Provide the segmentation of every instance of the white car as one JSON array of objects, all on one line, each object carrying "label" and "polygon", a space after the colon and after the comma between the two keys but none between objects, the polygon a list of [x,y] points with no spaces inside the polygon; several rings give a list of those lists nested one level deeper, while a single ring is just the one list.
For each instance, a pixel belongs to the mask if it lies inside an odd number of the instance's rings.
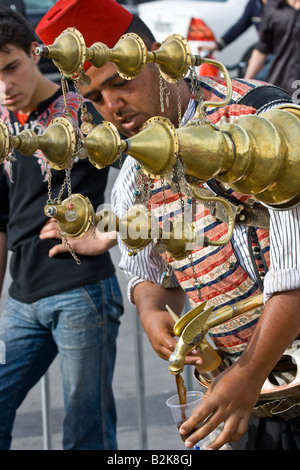
[{"label": "white car", "polygon": [[[167,38],[170,34],[180,34],[189,40],[192,53],[197,55],[198,51],[198,46],[203,46],[206,42],[190,39],[188,33],[192,18],[201,18],[211,30],[216,38],[221,37],[239,18],[242,14],[248,1],[248,0],[172,0],[154,1],[139,4],[138,9],[138,13],[141,19],[146,23],[153,33],[156,39],[161,42]],[[257,30],[252,26],[228,46],[221,51],[215,51],[213,54],[214,58],[221,61],[226,66],[233,66],[240,62],[248,59],[251,51],[258,39]]]}]

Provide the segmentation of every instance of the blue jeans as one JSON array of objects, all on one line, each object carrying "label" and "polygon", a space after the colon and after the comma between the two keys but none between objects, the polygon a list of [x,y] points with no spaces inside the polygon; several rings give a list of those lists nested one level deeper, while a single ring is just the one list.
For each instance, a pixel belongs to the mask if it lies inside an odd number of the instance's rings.
[{"label": "blue jeans", "polygon": [[65,416],[63,428],[63,449],[92,450],[117,449],[116,432],[116,410],[112,387],[112,382],[116,356],[116,340],[120,323],[119,319],[123,312],[122,298],[116,275],[99,282],[39,300],[31,304],[21,303],[9,297],[0,318],[0,339],[5,345],[5,363],[0,363],[0,450],[9,450],[11,442],[11,434],[16,412],[29,391],[45,373],[55,357],[59,353],[63,385]]}]

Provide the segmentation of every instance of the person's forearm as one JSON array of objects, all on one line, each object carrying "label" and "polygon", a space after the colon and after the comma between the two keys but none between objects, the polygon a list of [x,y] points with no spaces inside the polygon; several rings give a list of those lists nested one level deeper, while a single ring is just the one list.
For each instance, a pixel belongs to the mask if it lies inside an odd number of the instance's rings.
[{"label": "person's forearm", "polygon": [[155,352],[163,359],[168,360],[176,346],[176,341],[174,337],[173,329],[175,322],[165,307],[167,304],[179,317],[183,309],[185,300],[185,292],[179,287],[166,289],[149,281],[145,281],[138,284],[134,289],[133,294],[133,298],[139,314],[141,323]]},{"label": "person's forearm", "polygon": [[248,375],[253,375],[258,383],[262,386],[267,377],[285,351],[300,333],[300,289],[276,294],[266,303],[263,313],[251,338],[245,351],[239,361],[241,367],[246,366]]},{"label": "person's forearm", "polygon": [[255,78],[258,73],[264,67],[266,60],[267,56],[268,55],[261,52],[256,49],[254,49],[249,60],[248,66],[245,75],[245,79],[251,79]]},{"label": "person's forearm", "polygon": [[166,311],[166,305],[168,305],[179,317],[183,309],[185,301],[185,293],[181,287],[171,288],[167,289],[148,281],[146,281],[137,285],[134,290],[133,295],[134,301],[139,313],[142,322],[146,321],[147,317],[155,312],[162,311]]},{"label": "person's forearm", "polygon": [[0,232],[0,294],[1,296],[3,284],[6,271],[7,261],[7,252],[8,254],[7,245],[7,234],[4,232]]}]

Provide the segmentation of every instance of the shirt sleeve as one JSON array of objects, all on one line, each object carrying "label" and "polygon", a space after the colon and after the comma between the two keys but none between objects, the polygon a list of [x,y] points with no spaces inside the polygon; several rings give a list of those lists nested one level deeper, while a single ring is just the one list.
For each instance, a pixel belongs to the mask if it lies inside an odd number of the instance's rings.
[{"label": "shirt sleeve", "polygon": [[300,206],[292,209],[283,211],[270,210],[270,268],[264,280],[264,301],[266,302],[274,293],[292,290],[300,288],[300,253],[299,249],[300,243]]},{"label": "shirt sleeve", "polygon": [[[164,273],[164,262],[160,256],[153,249],[153,243],[149,243],[145,248],[134,256],[129,256],[129,249],[124,244],[118,235],[118,243],[121,255],[119,267],[126,277],[128,281],[127,297],[130,302],[134,305],[133,294],[134,289],[140,282],[149,281],[154,283],[160,285],[162,281]],[[136,172],[135,167],[137,162],[131,157],[127,156],[119,175],[112,190],[111,199],[113,213],[114,212],[120,219],[129,208],[133,206],[134,202],[135,180]],[[170,287],[175,287],[179,285],[174,273],[172,273],[170,280]]]},{"label": "shirt sleeve", "polygon": [[244,32],[252,25],[252,11],[251,2],[248,3],[242,15],[234,25],[221,37],[221,42],[217,41],[219,50],[220,50],[227,45],[231,43]]},{"label": "shirt sleeve", "polygon": [[255,48],[264,54],[269,54],[273,53],[273,27],[272,10],[269,4],[267,3],[264,10],[262,18],[261,26],[259,32],[259,40]]}]

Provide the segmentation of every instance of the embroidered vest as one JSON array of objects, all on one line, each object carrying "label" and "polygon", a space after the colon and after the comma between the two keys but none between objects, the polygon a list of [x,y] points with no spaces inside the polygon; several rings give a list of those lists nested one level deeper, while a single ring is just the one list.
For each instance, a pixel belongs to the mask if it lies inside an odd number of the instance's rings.
[{"label": "embroidered vest", "polygon": [[[167,262],[172,267],[181,286],[186,292],[193,307],[206,299],[208,308],[212,304],[216,309],[226,305],[232,305],[241,300],[260,292],[259,281],[251,279],[240,264],[230,242],[224,246],[197,246],[192,253],[192,261],[188,258],[179,261],[165,256]],[[250,338],[261,312],[261,307],[241,315],[216,327],[212,328],[209,333],[216,346],[229,354],[241,354]],[[182,198],[167,185],[162,186],[162,180],[155,180],[149,205],[161,225],[167,219],[173,220],[184,211],[190,211],[191,207],[186,196],[181,194]],[[236,118],[242,115],[255,114],[257,108],[236,104],[240,99],[254,88],[263,84],[251,82],[247,83],[243,80],[233,80],[233,102],[222,108],[207,108],[207,114],[210,120],[215,124],[226,122],[234,122]],[[216,218],[201,204],[197,204],[194,220],[197,232],[212,240],[219,240],[225,237],[227,233],[227,224]],[[249,227],[249,246],[256,257],[256,268],[258,274],[264,274],[269,264],[269,237],[268,230]],[[205,100],[217,101],[222,100],[226,93],[224,80],[204,77],[201,83]],[[242,203],[249,203],[254,207],[260,205],[250,197],[235,192],[227,185],[221,183],[220,188]],[[182,209],[182,201],[185,201]]]}]

